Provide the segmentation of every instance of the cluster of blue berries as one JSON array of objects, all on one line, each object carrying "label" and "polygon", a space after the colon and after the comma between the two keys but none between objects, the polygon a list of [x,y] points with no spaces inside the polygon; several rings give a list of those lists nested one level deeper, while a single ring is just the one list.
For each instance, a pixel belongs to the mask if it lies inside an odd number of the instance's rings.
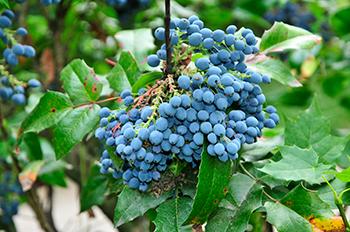
[{"label": "cluster of blue berries", "polygon": [[[188,19],[172,19],[171,35],[172,47],[175,56],[180,55],[184,60],[189,59],[176,51],[184,51],[183,46],[192,51],[188,54],[201,53],[202,57],[194,61],[196,68],[186,67],[182,70],[178,69],[175,77],[169,76],[147,90],[141,89],[135,98],[129,90],[122,91],[121,97],[126,108],[122,110],[112,111],[107,108],[102,108],[100,112],[101,119],[100,126],[94,135],[105,143],[106,149],[101,156],[101,173],[107,173],[112,170],[115,178],[123,177],[124,183],[132,188],[146,191],[152,180],[158,180],[161,174],[174,159],[182,160],[196,167],[200,161],[204,146],[208,154],[224,162],[237,159],[239,150],[244,143],[252,144],[261,136],[263,127],[274,128],[279,121],[279,117],[274,106],[264,107],[266,99],[259,84],[264,83],[270,83],[270,78],[248,69],[244,61],[246,55],[258,52],[256,45],[257,41],[251,29],[246,29],[236,32],[237,28],[232,25],[227,28],[226,33],[221,30],[212,31],[204,26],[203,22],[196,16],[192,16]],[[161,59],[165,60],[165,48],[164,44],[157,54],[148,56],[148,64],[154,67],[159,65]],[[165,28],[158,28],[155,32],[155,38],[165,41]],[[157,85],[166,85],[166,91],[151,95]],[[118,168],[113,161],[115,156],[124,161]],[[152,99],[145,104],[139,105],[139,101],[144,98]],[[181,67],[176,62],[174,67]]]},{"label": "cluster of blue berries", "polygon": [[[233,25],[227,27],[226,32],[220,29],[213,31],[210,29],[204,27],[204,23],[196,16],[192,16],[188,19],[184,18],[180,19],[176,18],[171,20],[170,28],[171,42],[172,46],[187,44],[188,45],[187,49],[197,53],[201,52],[201,53],[209,56],[208,59],[198,59],[196,62],[197,67],[202,70],[208,69],[211,64],[220,68],[224,73],[228,70],[236,70],[240,72],[245,72],[246,68],[244,61],[245,55],[254,54],[258,52],[258,48],[256,46],[257,41],[252,30],[248,29],[237,31],[237,27]],[[157,53],[149,56],[147,60],[150,66],[155,67],[159,65],[161,60],[166,60],[166,48],[164,44]],[[154,34],[157,40],[164,41],[165,39],[165,30],[162,26],[155,30]]]},{"label": "cluster of blue berries", "polygon": [[23,194],[22,193],[22,190],[20,185],[19,185],[18,181],[13,181],[12,174],[10,171],[5,171],[1,173],[0,178],[0,220],[2,224],[10,224],[12,221],[12,217],[17,214],[19,205],[19,195]]},{"label": "cluster of blue berries", "polygon": [[120,7],[120,8],[124,7],[128,5],[133,5],[134,8],[135,6],[135,4],[141,6],[141,7],[145,7],[145,6],[149,5],[150,1],[151,0],[135,0],[137,1],[129,0],[106,0],[106,3],[109,5],[116,7]]},{"label": "cluster of blue berries", "polygon": [[[104,142],[107,148],[102,154],[101,161],[101,173],[107,173],[110,168],[113,170],[113,175],[116,179],[122,177],[125,183],[131,187],[142,191],[146,191],[150,182],[160,178],[160,172],[167,168],[167,163],[171,156],[163,152],[165,150],[170,151],[170,144],[163,143],[163,139],[170,137],[171,130],[161,132],[157,129],[163,129],[164,125],[152,122],[154,111],[150,106],[146,106],[142,110],[134,108],[127,112],[126,110],[112,111],[105,107],[100,110],[100,126],[95,133],[96,137]],[[131,92],[126,90],[121,93],[125,106],[131,106],[134,102]],[[112,156],[117,156],[125,162],[119,169],[113,165]],[[144,89],[140,89],[139,94],[143,95]]]},{"label": "cluster of blue berries", "polygon": [[35,57],[35,49],[31,46],[27,45],[23,45],[17,42],[15,38],[16,35],[23,36],[27,35],[27,31],[25,28],[21,27],[14,31],[10,30],[13,22],[12,21],[15,17],[14,12],[10,10],[6,10],[1,13],[0,19],[0,37],[7,47],[3,52],[4,60],[5,58],[6,63],[12,66],[16,66],[18,63],[18,57],[23,56],[29,58]]},{"label": "cluster of blue berries", "polygon": [[17,105],[25,105],[26,103],[26,98],[25,93],[27,88],[37,88],[41,86],[41,84],[38,80],[34,79],[29,80],[26,84],[22,85],[15,85],[11,84],[10,80],[8,77],[4,76],[0,78],[0,97],[3,101],[7,101],[10,100]]},{"label": "cluster of blue berries", "polygon": [[[3,52],[3,56],[6,63],[11,66],[16,66],[19,62],[17,57],[22,56],[30,58],[35,56],[35,49],[31,46],[27,45],[23,45],[17,42],[15,38],[16,35],[21,36],[27,35],[27,31],[25,28],[21,27],[13,31],[9,28],[12,26],[12,21],[15,17],[14,12],[10,10],[6,10],[1,13],[0,19],[0,37],[6,46]],[[3,101],[11,100],[18,105],[22,105],[26,104],[26,100],[25,93],[26,88],[36,88],[42,86],[38,80],[32,79],[25,83],[21,81],[18,81],[15,77],[5,70],[5,66],[1,65],[0,71],[2,75],[0,79],[0,99],[5,100]]]},{"label": "cluster of blue berries", "polygon": [[311,30],[311,26],[312,24],[315,20],[315,18],[312,13],[303,8],[300,4],[290,2],[286,2],[284,5],[266,13],[264,17],[267,20],[271,23],[278,21],[286,23],[292,25],[303,28],[307,30]]},{"label": "cluster of blue berries", "polygon": [[[41,4],[45,5],[46,6],[53,4],[57,4],[61,2],[61,0],[40,0]],[[26,2],[26,0],[15,0],[16,2],[17,3],[21,3],[19,4]]]}]

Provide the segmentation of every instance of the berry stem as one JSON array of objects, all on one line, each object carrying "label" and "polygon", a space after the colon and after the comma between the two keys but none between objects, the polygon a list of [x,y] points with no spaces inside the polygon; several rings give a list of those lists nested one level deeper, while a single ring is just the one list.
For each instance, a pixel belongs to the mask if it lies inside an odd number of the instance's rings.
[{"label": "berry stem", "polygon": [[167,77],[167,75],[171,73],[172,69],[172,59],[171,48],[170,29],[170,0],[165,0],[165,33],[166,51],[166,62],[165,77]]}]

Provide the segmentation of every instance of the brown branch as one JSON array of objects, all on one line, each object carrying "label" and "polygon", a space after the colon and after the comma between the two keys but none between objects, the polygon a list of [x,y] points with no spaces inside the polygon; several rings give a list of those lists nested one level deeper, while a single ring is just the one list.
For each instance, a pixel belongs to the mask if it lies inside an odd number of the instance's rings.
[{"label": "brown branch", "polygon": [[172,73],[172,60],[171,47],[170,28],[170,14],[171,16],[170,9],[170,0],[165,0],[165,34],[166,52],[166,63],[165,76],[166,78],[168,74]]}]

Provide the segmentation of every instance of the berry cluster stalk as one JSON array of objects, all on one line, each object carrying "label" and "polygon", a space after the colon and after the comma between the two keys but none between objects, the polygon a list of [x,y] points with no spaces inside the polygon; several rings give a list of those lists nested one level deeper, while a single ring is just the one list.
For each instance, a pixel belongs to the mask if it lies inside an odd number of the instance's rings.
[{"label": "berry cluster stalk", "polygon": [[167,77],[167,75],[171,73],[172,69],[172,58],[171,49],[170,30],[170,0],[165,0],[165,33],[166,51],[166,62],[165,77]]}]

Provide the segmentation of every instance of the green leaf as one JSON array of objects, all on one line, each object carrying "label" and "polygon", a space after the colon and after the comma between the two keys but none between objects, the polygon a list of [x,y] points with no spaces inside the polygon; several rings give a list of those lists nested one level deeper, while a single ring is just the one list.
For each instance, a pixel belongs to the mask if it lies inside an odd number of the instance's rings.
[{"label": "green leaf", "polygon": [[341,156],[345,148],[346,143],[349,139],[348,138],[338,137],[330,135],[331,130],[330,126],[330,122],[322,115],[316,102],[314,101],[308,109],[295,121],[287,120],[286,124],[285,135],[285,145],[295,145],[302,148],[312,148],[317,153],[320,158],[320,161],[328,163],[331,163],[337,159]]},{"label": "green leaf", "polygon": [[[332,191],[330,187],[326,184],[322,185],[317,191],[318,194],[321,199],[325,202],[330,205],[332,209],[337,209],[337,207],[334,202],[334,196]],[[330,183],[338,194],[349,187],[347,184],[348,183],[343,182],[338,179],[334,179],[334,180],[330,182]],[[349,205],[350,203],[350,192],[345,192],[342,199],[345,205]]]},{"label": "green leaf", "polygon": [[67,185],[64,178],[64,170],[66,167],[66,163],[62,161],[51,161],[37,160],[27,164],[24,169],[19,176],[19,180],[21,184],[24,191],[29,190],[38,178],[44,182],[50,185],[56,185],[64,187]]},{"label": "green leaf", "polygon": [[135,83],[132,87],[132,92],[137,93],[138,90],[142,88],[152,84],[157,80],[162,78],[163,77],[163,73],[161,72],[150,72],[148,73],[142,74],[138,80]]},{"label": "green leaf", "polygon": [[42,166],[40,170],[39,175],[42,175],[50,173],[61,170],[65,170],[63,169],[67,168],[67,164],[63,161],[59,160],[61,161],[46,161],[43,166]]},{"label": "green leaf", "polygon": [[48,185],[55,186],[63,187],[67,187],[67,185],[65,173],[63,170],[58,170],[53,172],[45,174],[39,176],[39,180],[44,183]]},{"label": "green leaf", "polygon": [[58,170],[49,173],[41,174],[39,177],[40,181],[41,181],[49,185],[54,185],[62,187],[67,187],[67,184],[65,178],[65,174],[63,170]]},{"label": "green leaf", "polygon": [[156,232],[161,232],[165,231],[170,232],[191,232],[192,230],[191,226],[182,226],[187,217],[191,210],[192,199],[188,197],[183,197],[181,198],[177,197],[167,201],[162,204],[156,209],[157,215],[154,221],[153,221],[156,226]]},{"label": "green leaf", "polygon": [[248,64],[249,67],[254,70],[260,73],[264,74],[281,83],[281,84],[288,85],[292,87],[298,87],[302,86],[300,82],[294,77],[290,71],[290,69],[281,61],[276,59],[268,58],[257,62]]},{"label": "green leaf", "polygon": [[280,201],[280,202],[300,215],[305,218],[328,218],[334,216],[329,205],[320,199],[317,193],[308,191],[304,189],[301,185],[299,185],[284,196]]},{"label": "green leaf", "polygon": [[58,92],[49,91],[41,98],[39,103],[23,122],[21,126],[24,132],[39,132],[52,126],[59,122],[70,110],[72,108],[72,104],[66,95]]},{"label": "green leaf", "polygon": [[168,199],[171,194],[171,192],[165,193],[158,197],[153,195],[150,193],[142,193],[137,190],[133,190],[127,187],[125,187],[119,196],[115,210],[114,218],[114,222],[115,226],[119,226],[127,222],[131,221],[137,217],[142,215],[149,210],[156,207]]},{"label": "green leaf", "polygon": [[43,159],[43,153],[41,147],[39,138],[37,134],[31,132],[29,133],[24,134],[22,138],[25,145],[26,145],[28,157],[31,159],[29,160],[38,160]]},{"label": "green leaf", "polygon": [[10,8],[9,5],[8,0],[0,0],[0,6],[8,9]]},{"label": "green leaf", "polygon": [[76,59],[70,63],[62,70],[60,79],[63,83],[63,87],[69,96],[73,103],[78,104],[96,101],[100,96],[102,89],[103,85],[96,75],[93,69],[88,66],[84,61],[80,59]]},{"label": "green leaf", "polygon": [[346,169],[341,171],[342,172],[336,173],[336,177],[340,180],[344,182],[350,182],[350,167]]},{"label": "green leaf", "polygon": [[330,126],[328,121],[322,115],[315,101],[303,114],[301,114],[299,118],[295,121],[287,121],[285,133],[285,141],[286,145],[294,145],[298,146],[302,148],[307,148],[311,144],[316,143],[321,140],[326,136],[330,134]]},{"label": "green leaf", "polygon": [[293,49],[310,49],[316,45],[321,43],[321,37],[313,34],[306,30],[280,22],[275,22],[269,30],[265,31],[261,39],[260,46],[260,51],[266,54],[273,52],[280,52]]},{"label": "green leaf", "polygon": [[232,196],[233,203],[238,206],[242,204],[242,202],[246,199],[252,188],[256,183],[253,179],[246,175],[240,173],[236,173],[238,174],[233,175],[229,184],[229,196]]},{"label": "green leaf", "polygon": [[116,91],[117,93],[121,93],[123,90],[127,89],[131,89],[131,87],[129,81],[123,68],[120,64],[117,63],[108,75],[107,78],[108,81],[112,89]]},{"label": "green leaf", "polygon": [[186,224],[202,224],[207,221],[209,216],[218,206],[220,202],[225,196],[228,191],[228,185],[232,169],[232,164],[230,161],[226,162],[222,162],[215,157],[212,157],[207,154],[206,146],[203,146],[202,157],[199,169],[197,189],[192,208],[192,210],[185,223]]},{"label": "green leaf", "polygon": [[277,179],[280,179],[290,181],[299,181],[303,180],[308,182],[311,184],[318,184],[323,182],[322,178],[322,174],[326,171],[328,171],[331,165],[318,164],[318,157],[316,153],[311,149],[302,149],[295,146],[290,147],[288,146],[284,146],[280,148],[282,159],[277,162],[272,162],[266,165],[259,170],[272,176]]},{"label": "green leaf", "polygon": [[107,189],[108,179],[106,175],[104,175],[100,174],[100,169],[98,165],[93,165],[91,168],[89,176],[86,183],[84,184],[81,192],[80,201],[80,211],[82,212],[89,209],[93,206],[102,204],[104,202],[106,191],[107,193],[108,187]]},{"label": "green leaf", "polygon": [[260,140],[252,144],[245,144],[242,148],[240,152],[241,152],[241,156],[245,161],[249,161],[249,162],[253,161],[257,161],[262,159],[265,157],[278,146],[282,145],[283,144],[283,140],[282,136],[275,136],[268,139]]},{"label": "green leaf", "polygon": [[221,231],[225,232],[228,231],[243,232],[247,230],[248,223],[251,215],[254,211],[262,205],[262,191],[261,186],[257,185],[256,182],[249,177],[245,175],[239,173],[234,175],[233,174],[230,184],[229,196],[226,198],[233,204],[229,207],[223,208],[219,208],[216,212],[208,221],[206,227],[206,231],[211,232],[217,231]]},{"label": "green leaf", "polygon": [[266,202],[264,206],[265,206],[267,213],[267,221],[276,227],[276,229],[280,232],[302,231],[305,232],[312,232],[311,225],[311,224],[298,214],[287,207],[280,203],[278,203]]},{"label": "green leaf", "polygon": [[65,115],[63,119],[57,123],[53,129],[54,136],[53,141],[54,148],[56,153],[56,158],[59,159],[65,155],[78,143],[82,141],[86,134],[92,131],[98,122],[99,118],[98,112],[100,107],[97,105],[93,105],[91,106],[87,106],[76,108]]},{"label": "green leaf", "polygon": [[108,146],[107,145],[106,149],[109,154],[111,160],[112,160],[114,168],[118,170],[122,170],[124,164],[124,160],[119,156],[115,155],[115,148]]},{"label": "green leaf", "polygon": [[139,77],[141,73],[141,72],[135,59],[131,53],[126,51],[123,51],[120,56],[119,60],[119,64],[121,65],[125,72],[131,86],[132,86],[135,84]]},{"label": "green leaf", "polygon": [[340,36],[346,35],[350,33],[350,31],[347,21],[348,23],[348,18],[350,14],[350,6],[346,6],[348,7],[341,8],[339,9],[331,15],[330,20],[331,26],[332,24],[332,29],[334,29],[335,30],[337,34],[342,35]]},{"label": "green leaf", "polygon": [[327,163],[332,163],[341,156],[345,154],[347,154],[345,150],[346,144],[349,140],[349,138],[347,137],[339,137],[331,135],[327,135],[327,136],[317,142],[313,144],[311,144],[311,146],[318,155],[319,156],[321,161]]}]

